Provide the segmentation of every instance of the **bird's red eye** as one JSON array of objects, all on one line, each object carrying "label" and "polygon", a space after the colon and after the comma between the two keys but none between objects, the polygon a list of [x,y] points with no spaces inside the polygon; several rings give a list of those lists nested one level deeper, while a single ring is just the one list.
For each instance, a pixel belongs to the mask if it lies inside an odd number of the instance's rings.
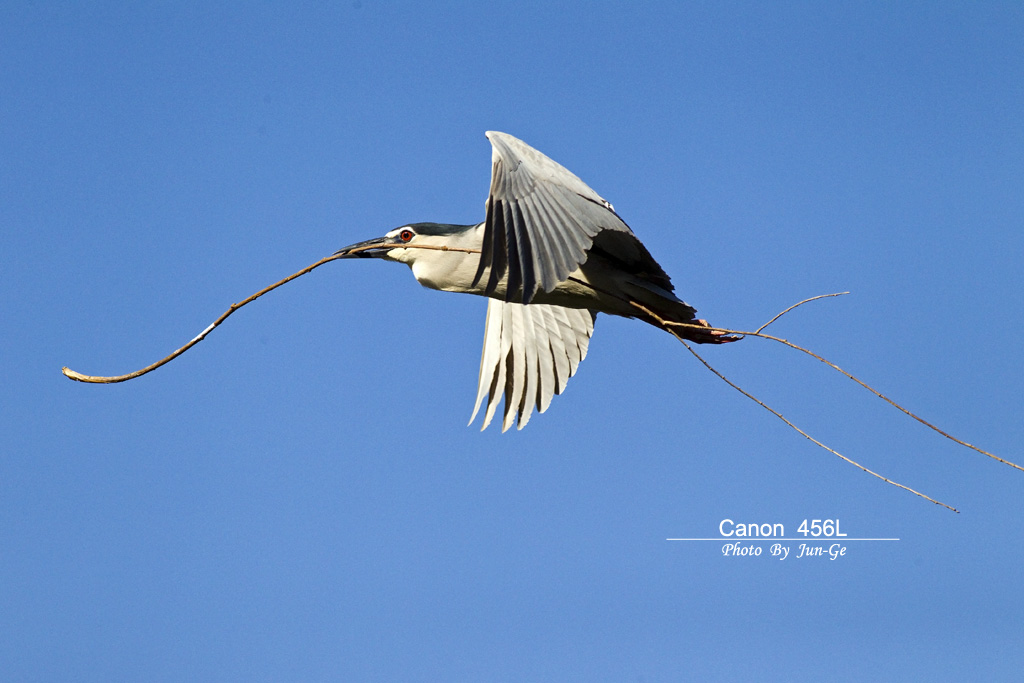
[{"label": "bird's red eye", "polygon": [[403,230],[399,235],[400,239],[404,242],[409,242],[413,238],[414,234],[411,230]]}]

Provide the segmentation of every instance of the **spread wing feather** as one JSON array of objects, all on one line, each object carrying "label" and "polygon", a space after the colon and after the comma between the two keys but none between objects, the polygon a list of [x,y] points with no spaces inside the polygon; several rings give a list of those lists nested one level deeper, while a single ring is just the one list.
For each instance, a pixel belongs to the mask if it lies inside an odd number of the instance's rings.
[{"label": "spread wing feather", "polygon": [[522,305],[491,298],[488,306],[476,404],[470,422],[474,421],[486,395],[487,403],[482,429],[486,429],[495,413],[499,403],[504,397],[504,412],[501,431],[506,431],[515,421],[519,430],[527,424],[535,408],[541,413],[545,412],[555,394],[560,394],[586,354],[593,331],[596,313],[585,309],[573,309],[543,304]]},{"label": "spread wing feather", "polygon": [[480,262],[473,284],[477,285],[487,271],[486,294],[493,294],[499,282],[507,275],[506,301],[530,302],[538,291],[550,292],[584,262],[596,235],[605,229],[633,235],[610,204],[572,173],[540,152],[508,134],[493,131],[486,133],[492,144],[492,175],[490,192],[486,204],[485,231]]}]

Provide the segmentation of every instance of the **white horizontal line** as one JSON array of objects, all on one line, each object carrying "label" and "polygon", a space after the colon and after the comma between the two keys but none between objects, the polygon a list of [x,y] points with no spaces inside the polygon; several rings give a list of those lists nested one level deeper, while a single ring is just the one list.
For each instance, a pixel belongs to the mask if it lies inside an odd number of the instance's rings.
[{"label": "white horizontal line", "polygon": [[863,538],[829,537],[789,538],[777,537],[719,537],[717,538],[666,538],[666,541],[721,541],[732,542],[736,541],[747,542],[787,541],[792,542],[798,541],[805,542],[824,542],[831,541],[835,542],[856,541],[899,541],[899,538]]}]

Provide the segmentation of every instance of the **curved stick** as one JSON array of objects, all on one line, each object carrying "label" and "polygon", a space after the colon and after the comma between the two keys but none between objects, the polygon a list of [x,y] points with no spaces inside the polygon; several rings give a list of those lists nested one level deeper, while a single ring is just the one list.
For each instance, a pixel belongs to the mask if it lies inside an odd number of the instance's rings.
[{"label": "curved stick", "polygon": [[[237,310],[267,293],[331,261],[347,257],[359,252],[381,247],[372,245],[364,247],[359,247],[329,256],[257,292],[241,302],[234,304],[210,325],[188,343],[164,358],[139,370],[124,375],[112,376],[91,376],[76,372],[67,367],[62,367],[62,373],[70,379],[81,382],[109,384],[122,382],[136,378],[154,370],[176,358],[204,339],[212,331]],[[397,245],[391,248],[413,248],[479,253],[479,250],[429,245]]]},{"label": "curved stick", "polygon": [[234,304],[210,325],[188,343],[164,358],[139,370],[127,374],[116,376],[91,376],[82,374],[72,370],[66,366],[62,368],[62,373],[72,380],[89,383],[116,383],[130,380],[148,373],[171,361],[201,341],[233,313],[240,308],[278,287],[328,262],[343,257],[337,254],[325,258],[261,290],[239,303]]}]

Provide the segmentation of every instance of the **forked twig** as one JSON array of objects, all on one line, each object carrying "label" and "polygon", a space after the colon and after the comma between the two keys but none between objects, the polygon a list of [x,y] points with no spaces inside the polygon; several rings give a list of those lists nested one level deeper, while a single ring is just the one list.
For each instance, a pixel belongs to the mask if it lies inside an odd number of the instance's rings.
[{"label": "forked twig", "polygon": [[837,293],[810,298],[791,306],[754,332],[750,332],[660,320],[649,311],[635,302],[633,304],[666,326],[697,329],[706,332],[716,332],[746,336],[754,336],[774,341],[809,355],[844,375],[910,417],[948,439],[954,442],[1023,472],[1024,467],[964,441],[950,434],[910,411],[890,398],[834,363],[807,349],[782,338],[759,332],[787,312],[805,303],[821,298],[843,294]]},{"label": "forked twig", "polygon": [[790,427],[815,444],[869,474],[880,479],[885,482],[914,494],[936,504],[958,513],[957,509],[909,487],[889,479],[882,475],[871,470],[828,446],[811,436],[777,411],[731,381],[713,367],[690,346],[687,341],[673,332],[674,336],[707,368],[725,382],[748,398],[752,400],[784,422]]},{"label": "forked twig", "polygon": [[[72,370],[66,366],[62,368],[62,374],[73,380],[88,383],[116,383],[130,380],[151,372],[179,356],[204,339],[210,332],[221,324],[235,311],[271,291],[331,261],[343,258],[355,253],[375,248],[380,249],[379,245],[370,245],[352,249],[326,257],[287,277],[257,292],[241,302],[234,304],[210,325],[188,343],[164,358],[139,370],[124,375],[114,376],[95,376],[85,375]],[[479,250],[433,245],[398,245],[392,248],[414,248],[473,253],[479,253]]]},{"label": "forked twig", "polygon": [[935,500],[913,489],[888,479],[845,456],[812,437],[783,416],[783,415],[732,382],[701,357],[674,328],[688,328],[705,332],[760,337],[781,343],[811,356],[849,378],[909,416],[945,437],[957,443],[1019,470],[1024,470],[1021,466],[993,454],[956,438],[908,410],[850,373],[812,351],[784,339],[763,333],[764,329],[787,313],[804,304],[818,299],[842,295],[849,292],[842,292],[812,297],[790,306],[772,318],[754,332],[712,327],[695,324],[666,321],[639,303],[632,300],[631,304],[657,322],[685,345],[690,352],[706,367],[729,385],[773,414],[810,441],[864,471],[893,485],[911,492],[932,502],[958,512],[955,508]]}]

